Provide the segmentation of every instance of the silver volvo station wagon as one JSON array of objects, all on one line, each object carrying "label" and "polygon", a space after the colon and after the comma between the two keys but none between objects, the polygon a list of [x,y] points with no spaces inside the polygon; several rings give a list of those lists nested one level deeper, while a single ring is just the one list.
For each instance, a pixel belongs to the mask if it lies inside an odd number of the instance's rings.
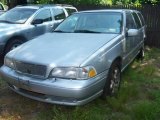
[{"label": "silver volvo station wagon", "polygon": [[24,44],[9,52],[5,57],[4,65],[1,67],[0,72],[2,77],[8,84],[11,89],[17,93],[32,99],[49,103],[68,105],[82,105],[87,103],[100,96],[104,98],[109,95],[115,95],[118,91],[121,79],[121,72],[133,61],[136,56],[143,59],[144,47],[144,40],[146,36],[145,31],[145,26],[143,17],[140,12],[133,10],[96,10],[92,11],[86,11],[75,13],[62,22],[55,30],[54,33],[48,33]]}]

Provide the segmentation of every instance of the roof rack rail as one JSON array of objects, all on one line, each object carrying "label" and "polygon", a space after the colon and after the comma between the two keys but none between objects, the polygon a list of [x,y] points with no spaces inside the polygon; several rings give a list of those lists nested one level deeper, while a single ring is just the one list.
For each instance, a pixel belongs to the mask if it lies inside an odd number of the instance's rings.
[{"label": "roof rack rail", "polygon": [[69,7],[74,7],[72,5],[66,4],[54,4],[56,5]]},{"label": "roof rack rail", "polygon": [[57,6],[68,7],[74,7],[72,5],[64,4],[24,4],[20,5],[17,5],[17,7],[28,6],[36,6],[40,8],[47,7]]}]

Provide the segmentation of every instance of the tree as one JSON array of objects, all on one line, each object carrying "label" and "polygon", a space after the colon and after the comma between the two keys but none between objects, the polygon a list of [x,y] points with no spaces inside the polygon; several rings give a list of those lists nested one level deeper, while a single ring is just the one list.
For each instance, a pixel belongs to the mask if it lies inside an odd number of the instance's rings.
[{"label": "tree", "polygon": [[27,4],[27,0],[6,0],[7,4],[9,8],[9,9],[15,7],[16,5],[20,5]]},{"label": "tree", "polygon": [[[75,5],[84,4],[91,5],[89,4],[97,5],[103,3],[105,2],[103,1],[110,1],[112,0],[36,0],[36,3],[41,4],[55,3],[56,5],[56,3],[61,4],[74,4]],[[108,3],[106,2],[104,3]]]},{"label": "tree", "polygon": [[160,2],[160,0],[143,0],[139,2],[142,4],[153,4],[151,5],[159,4]]},{"label": "tree", "polygon": [[116,5],[126,5],[130,4],[135,5],[146,4],[150,4],[154,5],[156,4],[160,4],[160,0],[1,0],[2,1],[7,1],[8,5],[12,7],[18,4],[26,4],[27,2],[28,1],[30,2],[28,3],[43,4],[48,4],[52,3],[53,4],[66,4],[81,5],[92,5],[90,4],[95,5],[103,4]]}]

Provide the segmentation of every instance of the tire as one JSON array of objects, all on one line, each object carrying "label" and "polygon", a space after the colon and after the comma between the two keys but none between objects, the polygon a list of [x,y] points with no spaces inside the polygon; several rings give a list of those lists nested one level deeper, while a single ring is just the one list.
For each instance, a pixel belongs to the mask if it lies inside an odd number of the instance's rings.
[{"label": "tire", "polygon": [[121,80],[121,65],[119,61],[114,61],[116,62],[113,62],[109,70],[106,81],[103,91],[103,93],[101,97],[104,99],[108,96],[117,96],[120,86]]},{"label": "tire", "polygon": [[16,38],[14,39],[12,39],[7,45],[5,49],[4,55],[8,53],[10,51],[14,49],[20,45],[24,43],[24,41],[20,39]]},{"label": "tire", "polygon": [[144,57],[144,52],[145,54],[144,48],[143,46],[140,50],[139,54],[137,55],[137,59],[143,61]]}]

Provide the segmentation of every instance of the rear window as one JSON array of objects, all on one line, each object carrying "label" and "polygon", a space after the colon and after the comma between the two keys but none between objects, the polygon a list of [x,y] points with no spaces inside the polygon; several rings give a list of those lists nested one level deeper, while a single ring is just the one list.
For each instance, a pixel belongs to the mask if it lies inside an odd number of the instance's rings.
[{"label": "rear window", "polygon": [[135,21],[138,29],[142,27],[141,24],[140,20],[138,16],[138,15],[134,12],[132,13]]},{"label": "rear window", "polygon": [[129,29],[135,29],[136,27],[135,23],[131,14],[132,13],[126,13],[126,28]]},{"label": "rear window", "polygon": [[66,8],[65,8],[68,14],[69,15],[70,15],[75,12],[77,12],[76,9]]}]

